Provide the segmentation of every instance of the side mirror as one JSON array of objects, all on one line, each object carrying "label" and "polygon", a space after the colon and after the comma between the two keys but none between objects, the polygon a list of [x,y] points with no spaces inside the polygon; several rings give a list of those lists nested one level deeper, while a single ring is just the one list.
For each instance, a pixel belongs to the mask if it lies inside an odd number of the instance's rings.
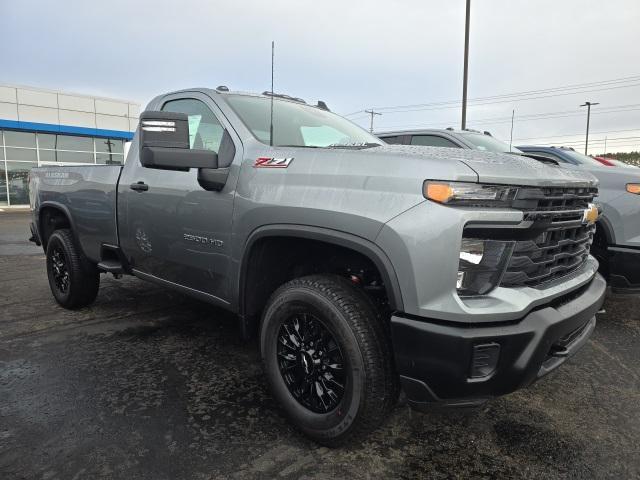
[{"label": "side mirror", "polygon": [[154,111],[145,111],[140,115],[139,132],[140,158],[141,163],[144,167],[169,170],[187,171],[191,168],[197,168],[218,169],[217,153],[207,150],[196,150],[190,149],[188,115],[181,113]]}]

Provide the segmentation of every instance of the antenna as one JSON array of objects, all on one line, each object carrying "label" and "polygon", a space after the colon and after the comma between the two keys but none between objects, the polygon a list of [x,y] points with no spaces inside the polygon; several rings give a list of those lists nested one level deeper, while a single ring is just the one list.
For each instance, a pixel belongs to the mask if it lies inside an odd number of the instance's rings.
[{"label": "antenna", "polygon": [[515,109],[512,110],[511,125],[510,141],[509,146],[510,150],[508,151],[512,152],[513,133],[515,111]]},{"label": "antenna", "polygon": [[274,41],[272,41],[271,46],[272,53],[271,58],[271,85],[270,108],[270,146],[273,146],[273,122],[274,88],[274,52],[275,50]]}]

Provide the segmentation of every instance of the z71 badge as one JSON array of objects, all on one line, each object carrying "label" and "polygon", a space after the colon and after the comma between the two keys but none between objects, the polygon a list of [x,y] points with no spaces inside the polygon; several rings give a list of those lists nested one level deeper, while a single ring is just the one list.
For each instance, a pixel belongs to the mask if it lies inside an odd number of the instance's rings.
[{"label": "z71 badge", "polygon": [[293,157],[285,158],[263,157],[259,157],[254,164],[254,168],[287,168],[293,160]]}]

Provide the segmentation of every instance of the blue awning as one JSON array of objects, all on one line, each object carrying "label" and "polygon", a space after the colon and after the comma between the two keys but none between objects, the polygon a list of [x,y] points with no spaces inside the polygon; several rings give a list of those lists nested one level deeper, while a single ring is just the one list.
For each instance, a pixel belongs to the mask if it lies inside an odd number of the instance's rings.
[{"label": "blue awning", "polygon": [[0,129],[6,129],[48,133],[54,133],[89,136],[111,138],[118,138],[126,140],[130,140],[134,137],[134,132],[116,130],[112,130],[72,126],[43,123],[8,120],[0,119]]}]

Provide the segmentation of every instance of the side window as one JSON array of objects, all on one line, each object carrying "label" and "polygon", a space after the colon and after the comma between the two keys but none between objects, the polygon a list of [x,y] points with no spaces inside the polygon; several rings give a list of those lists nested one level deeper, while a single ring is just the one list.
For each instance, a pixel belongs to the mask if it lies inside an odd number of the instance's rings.
[{"label": "side window", "polygon": [[461,148],[451,141],[443,137],[438,136],[434,135],[414,135],[411,139],[411,145],[431,146],[440,147],[444,147]]},{"label": "side window", "polygon": [[402,144],[402,138],[399,136],[391,136],[389,137],[382,137],[382,140],[389,144]]},{"label": "side window", "polygon": [[189,123],[190,148],[210,150],[218,153],[223,137],[224,129],[213,113],[202,101],[194,99],[180,99],[166,102],[162,109],[164,111],[187,114]]}]

